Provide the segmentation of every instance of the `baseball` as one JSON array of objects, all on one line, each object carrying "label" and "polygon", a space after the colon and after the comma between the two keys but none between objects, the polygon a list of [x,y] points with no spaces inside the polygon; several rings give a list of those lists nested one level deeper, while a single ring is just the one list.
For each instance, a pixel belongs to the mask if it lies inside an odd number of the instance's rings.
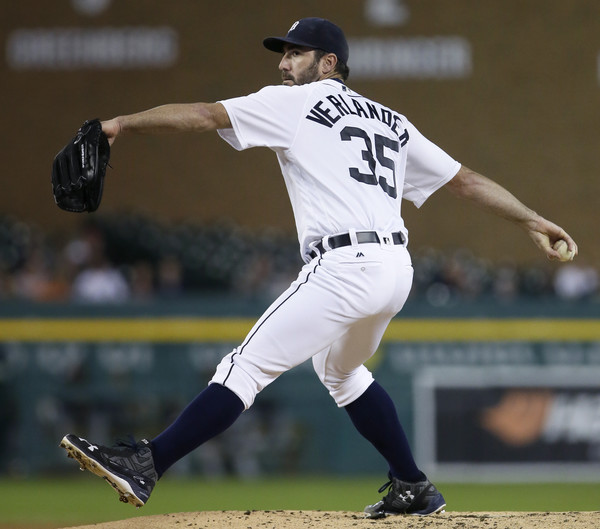
[{"label": "baseball", "polygon": [[567,243],[563,240],[559,240],[553,245],[553,249],[557,251],[560,255],[560,261],[564,262],[573,260],[574,256],[574,251],[568,249]]}]

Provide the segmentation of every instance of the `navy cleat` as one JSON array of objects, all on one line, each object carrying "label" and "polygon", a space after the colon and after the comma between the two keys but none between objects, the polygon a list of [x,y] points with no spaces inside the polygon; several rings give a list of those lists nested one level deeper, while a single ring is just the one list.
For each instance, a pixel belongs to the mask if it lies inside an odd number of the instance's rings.
[{"label": "navy cleat", "polygon": [[69,433],[62,439],[60,446],[66,450],[68,457],[76,459],[80,465],[81,470],[88,470],[94,474],[103,478],[118,492],[120,500],[125,503],[129,503],[139,508],[146,503],[158,479],[157,473],[154,466],[152,453],[149,442],[145,438],[138,443],[133,442],[129,443],[120,442],[114,447],[107,447],[91,443],[85,439]]},{"label": "navy cleat", "polygon": [[412,483],[402,481],[389,475],[390,480],[379,489],[379,494],[390,488],[389,493],[378,502],[372,505],[368,505],[364,510],[366,518],[374,519],[381,518],[391,515],[399,515],[404,514],[421,516],[425,516],[438,513],[443,513],[446,503],[443,496],[432,483],[428,480]]}]

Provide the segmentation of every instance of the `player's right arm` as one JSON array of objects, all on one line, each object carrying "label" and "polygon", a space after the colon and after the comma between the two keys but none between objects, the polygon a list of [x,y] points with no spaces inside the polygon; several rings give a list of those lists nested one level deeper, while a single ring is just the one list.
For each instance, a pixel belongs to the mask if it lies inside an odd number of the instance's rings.
[{"label": "player's right arm", "polygon": [[578,251],[577,244],[561,227],[546,219],[525,205],[506,189],[494,181],[466,167],[462,166],[456,175],[444,186],[457,197],[470,201],[481,208],[512,222],[525,230],[537,246],[546,254],[549,259],[560,260],[560,254],[552,247],[557,241],[564,240],[567,244],[570,251],[577,255]]},{"label": "player's right arm", "polygon": [[111,145],[119,134],[123,133],[158,134],[182,132],[202,132],[230,128],[231,123],[225,107],[220,103],[192,103],[188,104],[169,104],[156,107],[148,110],[133,114],[121,116],[102,122],[103,129]]}]

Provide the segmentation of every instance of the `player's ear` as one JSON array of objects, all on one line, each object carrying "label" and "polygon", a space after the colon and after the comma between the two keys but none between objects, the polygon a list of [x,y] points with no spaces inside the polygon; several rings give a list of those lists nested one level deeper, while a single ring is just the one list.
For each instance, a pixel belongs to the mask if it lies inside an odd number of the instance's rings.
[{"label": "player's ear", "polygon": [[338,60],[336,55],[332,53],[328,53],[321,58],[321,69],[323,74],[328,74],[335,70]]}]

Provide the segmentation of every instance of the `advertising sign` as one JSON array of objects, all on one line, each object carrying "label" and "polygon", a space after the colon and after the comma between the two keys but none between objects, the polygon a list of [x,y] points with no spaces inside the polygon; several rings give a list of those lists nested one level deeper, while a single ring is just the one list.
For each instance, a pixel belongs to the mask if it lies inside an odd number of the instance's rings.
[{"label": "advertising sign", "polygon": [[416,445],[418,456],[433,472],[489,479],[519,478],[524,479],[545,477],[597,475],[600,465],[600,367],[564,366],[508,366],[427,368],[416,376],[414,390]]}]

